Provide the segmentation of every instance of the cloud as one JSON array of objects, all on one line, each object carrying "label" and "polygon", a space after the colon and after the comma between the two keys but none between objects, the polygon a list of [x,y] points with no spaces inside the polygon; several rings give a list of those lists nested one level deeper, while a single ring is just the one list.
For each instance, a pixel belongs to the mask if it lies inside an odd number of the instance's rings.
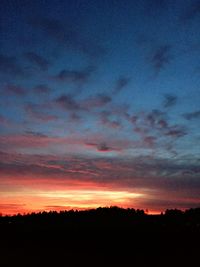
[{"label": "cloud", "polygon": [[4,89],[6,94],[9,94],[17,96],[22,96],[26,94],[26,90],[22,87],[17,85],[9,84],[5,86]]},{"label": "cloud", "polygon": [[122,126],[120,122],[121,121],[119,121],[115,119],[111,119],[110,116],[113,114],[109,111],[103,111],[99,113],[100,119],[101,124],[102,124],[109,127],[110,128],[116,129],[121,127]]},{"label": "cloud", "polygon": [[186,129],[185,128],[185,127],[179,125],[175,125],[175,126],[168,127],[167,131],[165,133],[166,136],[174,137],[177,138],[185,136],[187,133]]},{"label": "cloud", "polygon": [[33,88],[33,91],[37,94],[41,95],[46,94],[48,94],[52,91],[50,87],[44,84],[39,84]]},{"label": "cloud", "polygon": [[13,150],[22,148],[26,148],[43,147],[43,148],[48,146],[50,142],[58,142],[61,140],[53,140],[56,138],[51,138],[44,135],[37,135],[30,132],[27,133],[19,135],[6,135],[0,136],[0,144],[1,150],[9,151],[10,149]]},{"label": "cloud", "polygon": [[43,110],[43,106],[38,104],[28,103],[26,104],[25,104],[24,108],[27,114],[33,119],[44,122],[54,121],[58,119],[59,118],[55,115],[49,114]]},{"label": "cloud", "polygon": [[152,127],[155,128],[161,128],[159,127],[163,128],[165,126],[167,127],[168,126],[166,121],[165,119],[166,113],[157,109],[155,109],[150,112],[146,114],[145,118],[146,124],[147,124]]},{"label": "cloud", "polygon": [[105,143],[101,143],[97,145],[97,147],[98,151],[105,152],[111,151],[114,150],[114,149],[110,147]]},{"label": "cloud", "polygon": [[[175,161],[172,159],[161,159],[149,157],[145,157],[121,158],[117,157],[111,158],[103,157],[83,157],[44,155],[32,155],[0,153],[0,183],[10,181],[12,187],[22,179],[23,189],[25,184],[34,185],[41,189],[41,183],[45,184],[47,190],[50,183],[53,191],[60,183],[63,189],[66,184],[68,188],[78,183],[86,187],[91,185],[99,188],[102,186],[109,188],[114,191],[118,188],[122,190],[127,188],[131,191],[142,192],[145,198],[159,198],[158,191],[166,201],[172,196],[181,197],[199,198],[200,190],[200,182],[199,178],[200,170],[198,162],[195,162],[194,159]],[[110,147],[103,143],[99,147],[99,152],[108,152]],[[87,144],[93,146],[97,149],[97,143]]]},{"label": "cloud", "polygon": [[169,94],[168,94],[164,96],[164,101],[163,106],[166,108],[171,107],[175,105],[176,105],[177,101],[177,96]]},{"label": "cloud", "polygon": [[169,45],[162,45],[156,48],[155,48],[150,57],[150,63],[151,63],[153,67],[156,72],[160,72],[161,70],[165,68],[166,65],[170,63],[171,59],[172,58],[170,54],[171,50],[171,46]]},{"label": "cloud", "polygon": [[25,71],[17,61],[18,60],[14,57],[7,56],[2,54],[0,54],[0,73],[7,75],[21,76],[25,76],[25,73],[27,76],[27,73]]},{"label": "cloud", "polygon": [[76,112],[71,112],[70,115],[70,121],[73,122],[80,122],[81,118],[82,118],[80,113],[79,115],[78,112],[74,111]]},{"label": "cloud", "polygon": [[183,117],[188,120],[197,119],[199,119],[200,117],[200,110],[197,111],[183,114]]},{"label": "cloud", "polygon": [[147,0],[148,1],[144,1],[145,13],[146,13],[150,16],[154,16],[159,15],[164,11],[165,12],[168,7],[169,1],[165,0],[153,0],[150,2]]},{"label": "cloud", "polygon": [[32,19],[31,24],[36,27],[40,29],[46,34],[56,40],[60,42],[63,42],[70,45],[74,44],[77,39],[77,34],[73,28],[68,25],[64,25],[58,20],[51,18],[39,18],[35,19]]},{"label": "cloud", "polygon": [[106,142],[102,142],[98,143],[86,143],[86,145],[90,147],[94,147],[97,151],[102,152],[110,152],[115,151],[119,151],[122,149],[117,149],[113,147],[109,146],[108,146]]},{"label": "cloud", "polygon": [[143,141],[145,146],[150,147],[151,148],[155,146],[155,143],[157,139],[155,136],[145,136]]},{"label": "cloud", "polygon": [[48,136],[42,133],[33,131],[26,131],[25,134],[31,136],[35,137],[44,138],[48,137]]},{"label": "cloud", "polygon": [[0,114],[0,126],[1,124],[4,125],[8,125],[10,122],[6,117]]},{"label": "cloud", "polygon": [[187,131],[185,127],[181,125],[170,125],[166,118],[166,113],[162,111],[158,110],[153,110],[153,111],[147,114],[146,117],[147,127],[148,125],[153,129],[152,130],[156,130],[157,132],[166,136],[174,137],[179,138],[177,137],[182,137],[187,134]]},{"label": "cloud", "polygon": [[182,14],[181,19],[182,21],[186,22],[192,19],[193,19],[199,15],[200,11],[200,1],[198,0],[194,0],[196,1],[190,1],[190,5],[188,6],[186,11]]},{"label": "cloud", "polygon": [[51,18],[39,18],[37,17],[31,21],[31,24],[53,40],[66,47],[79,52],[87,56],[92,57],[98,57],[101,55],[105,54],[105,49],[102,45],[101,46],[97,40],[95,43],[94,39],[86,38],[83,36],[81,31],[77,30],[77,28],[75,24],[70,21],[63,23],[61,21]]},{"label": "cloud", "polygon": [[55,103],[57,104],[64,109],[70,111],[74,114],[76,113],[76,115],[74,118],[76,119],[79,114],[77,114],[78,111],[90,111],[93,109],[102,107],[106,105],[112,101],[111,97],[105,94],[99,94],[95,96],[89,97],[85,99],[78,101],[70,94],[63,94],[55,99]]},{"label": "cloud", "polygon": [[22,203],[1,203],[0,205],[0,209],[2,213],[6,215],[9,214],[16,214],[18,213],[23,214],[21,213],[26,212],[26,204]]},{"label": "cloud", "polygon": [[51,77],[53,79],[56,81],[70,83],[74,84],[81,85],[85,84],[89,79],[95,68],[91,66],[88,67],[82,70],[67,70],[65,69],[61,70],[58,74]]},{"label": "cloud", "polygon": [[64,94],[62,95],[57,98],[56,98],[55,102],[61,107],[66,110],[73,111],[77,111],[82,109],[79,103],[74,99],[72,95],[68,94]]},{"label": "cloud", "polygon": [[34,52],[28,52],[24,54],[24,55],[29,62],[33,64],[40,69],[40,70],[45,71],[47,70],[50,64],[48,60],[47,60],[43,57],[39,55]]},{"label": "cloud", "polygon": [[133,115],[129,115],[128,121],[133,125],[133,129],[135,133],[139,136],[140,140],[139,139],[138,144],[142,148],[158,148],[162,150],[166,150],[175,156],[176,153],[175,149],[168,145],[173,142],[173,145],[175,145],[174,142],[179,138],[181,138],[188,134],[188,130],[186,126],[178,124],[173,125],[170,121],[166,112],[156,109],[149,112],[139,112]]},{"label": "cloud", "polygon": [[87,109],[96,108],[102,107],[106,105],[112,101],[112,99],[109,95],[103,94],[98,94],[94,96],[92,96],[86,99],[82,102],[82,106]]},{"label": "cloud", "polygon": [[130,83],[130,78],[124,77],[119,77],[121,78],[117,79],[114,87],[114,93],[118,93],[119,92]]}]

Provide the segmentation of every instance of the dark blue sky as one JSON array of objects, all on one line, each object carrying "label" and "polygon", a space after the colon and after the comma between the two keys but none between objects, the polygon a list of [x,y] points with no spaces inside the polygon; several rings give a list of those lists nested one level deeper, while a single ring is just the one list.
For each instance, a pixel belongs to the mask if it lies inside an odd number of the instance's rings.
[{"label": "dark blue sky", "polygon": [[[0,132],[0,180],[3,211],[12,212],[35,209],[47,209],[56,202],[56,207],[86,207],[117,204],[124,206],[137,206],[154,211],[172,207],[185,208],[199,205],[200,183],[199,177],[200,107],[200,1],[170,1],[160,0],[122,1],[118,0],[96,1],[26,1],[2,0],[0,10]],[[73,204],[69,196],[65,202],[56,200],[60,194],[68,194],[71,189],[78,190],[77,199],[89,191],[95,197]],[[43,201],[43,205],[30,207],[30,199],[19,200],[17,196],[26,194],[37,203],[41,197],[41,189],[47,200]],[[46,192],[58,186],[57,196]],[[107,195],[95,202],[94,199],[106,190]],[[112,192],[125,194],[113,200]],[[10,194],[14,194],[15,198],[9,199]],[[41,188],[36,186],[41,181]]]}]

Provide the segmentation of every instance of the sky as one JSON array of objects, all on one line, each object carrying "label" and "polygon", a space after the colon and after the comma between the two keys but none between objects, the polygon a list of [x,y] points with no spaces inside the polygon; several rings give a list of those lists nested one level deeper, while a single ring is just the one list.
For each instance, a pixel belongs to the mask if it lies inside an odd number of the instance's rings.
[{"label": "sky", "polygon": [[160,212],[172,208],[185,209],[200,206],[200,62],[200,0],[186,0],[129,0],[81,0],[34,0],[1,0],[0,13],[0,177],[0,213],[11,214],[54,210],[95,208],[101,206],[114,206],[145,209],[152,213]]}]

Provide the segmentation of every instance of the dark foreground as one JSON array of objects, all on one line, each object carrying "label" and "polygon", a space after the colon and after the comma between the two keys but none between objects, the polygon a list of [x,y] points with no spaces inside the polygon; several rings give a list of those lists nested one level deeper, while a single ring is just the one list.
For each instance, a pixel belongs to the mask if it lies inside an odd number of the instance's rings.
[{"label": "dark foreground", "polygon": [[191,267],[196,266],[200,266],[200,209],[189,210],[184,213],[176,210],[167,211],[165,215],[145,215],[143,211],[125,210],[114,207],[115,208],[101,208],[96,210],[81,212],[76,212],[72,211],[57,213],[56,212],[35,214],[23,216],[4,217],[0,217],[0,266],[25,266],[29,267],[44,266],[134,266],[140,267],[147,266],[186,266]]}]

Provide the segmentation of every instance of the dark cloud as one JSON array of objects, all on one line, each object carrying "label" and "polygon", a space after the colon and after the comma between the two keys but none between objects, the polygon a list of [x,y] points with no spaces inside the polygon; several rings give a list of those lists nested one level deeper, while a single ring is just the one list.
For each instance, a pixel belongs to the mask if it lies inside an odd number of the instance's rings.
[{"label": "dark cloud", "polygon": [[51,77],[56,81],[70,83],[80,85],[85,84],[89,79],[95,68],[93,67],[88,67],[82,70],[68,70],[64,69],[60,71],[57,75]]},{"label": "dark cloud", "polygon": [[147,126],[149,123],[149,125],[153,130],[157,130],[159,132],[157,133],[163,134],[167,136],[174,137],[179,138],[177,137],[181,137],[187,134],[187,131],[185,127],[181,125],[170,125],[166,118],[166,113],[162,111],[158,110],[153,110],[153,111],[147,114],[146,118]]},{"label": "dark cloud", "polygon": [[160,119],[158,122],[158,127],[162,129],[167,129],[168,128],[168,124],[167,120],[163,119]]},{"label": "dark cloud", "polygon": [[134,128],[134,131],[143,137],[150,132],[150,131],[151,130],[146,127],[145,127],[141,126],[143,127],[138,126]]},{"label": "dark cloud", "polygon": [[140,139],[139,143],[141,147],[153,148],[154,147],[159,147],[175,155],[176,153],[175,149],[168,144],[177,140],[177,138],[181,138],[188,134],[188,130],[186,126],[177,124],[178,125],[173,125],[169,120],[167,113],[157,109],[155,109],[149,112],[141,112],[133,115],[128,118],[128,121],[134,126],[133,131],[139,135]]},{"label": "dark cloud", "polygon": [[114,87],[114,93],[118,93],[119,92],[130,83],[130,78],[124,77],[119,77],[121,78],[117,79]]},{"label": "dark cloud", "polygon": [[147,14],[152,16],[153,15],[157,15],[161,13],[159,12],[165,11],[168,7],[169,1],[165,0],[151,0],[150,2],[147,0],[144,1],[145,5],[145,13],[147,13]]},{"label": "dark cloud", "polygon": [[198,0],[192,1],[194,0],[190,1],[189,6],[187,6],[186,11],[182,14],[181,19],[182,21],[186,22],[196,17],[200,14],[200,1]]},{"label": "dark cloud", "polygon": [[165,119],[166,113],[157,109],[155,109],[150,112],[148,113],[147,114],[145,118],[147,124],[154,128],[159,128],[164,126],[165,123],[167,128],[167,123]]},{"label": "dark cloud", "polygon": [[47,70],[50,64],[48,60],[47,60],[43,57],[39,55],[34,52],[28,52],[24,54],[24,55],[28,61],[39,68],[40,70],[45,71]]},{"label": "dark cloud", "polygon": [[47,122],[56,120],[59,118],[55,115],[49,114],[45,111],[43,110],[43,106],[38,104],[28,103],[24,106],[24,108],[26,112],[32,119],[44,122]]},{"label": "dark cloud", "polygon": [[[16,154],[0,153],[0,178],[7,176],[12,177],[13,181],[20,176],[34,177],[34,182],[36,182],[38,176],[48,180],[56,177],[61,179],[66,182],[71,180],[72,178],[82,182],[91,181],[99,185],[103,184],[110,185],[117,188],[142,189],[148,188],[148,192],[156,197],[158,190],[162,190],[163,197],[167,200],[173,191],[175,195],[184,197],[184,194],[191,197],[199,196],[200,192],[200,182],[199,178],[200,170],[199,163],[191,159],[176,161],[172,159],[161,159],[149,157],[119,158],[108,158],[98,157],[94,158],[84,157],[63,157],[48,155],[30,155]],[[113,151],[113,147],[103,143],[89,143],[85,145],[92,146],[101,152]]]},{"label": "dark cloud", "polygon": [[83,101],[82,106],[88,109],[95,108],[103,107],[104,106],[112,101],[112,99],[109,95],[103,94],[98,94],[94,96],[92,96],[88,98]]},{"label": "dark cloud", "polygon": [[113,150],[111,147],[110,147],[105,143],[101,143],[97,145],[97,150],[103,152],[105,152]]},{"label": "dark cloud", "polygon": [[7,124],[8,123],[8,119],[4,116],[0,114],[0,124]]},{"label": "dark cloud", "polygon": [[33,88],[33,91],[37,94],[41,95],[42,94],[49,94],[51,92],[51,88],[44,84],[40,84],[36,86]]},{"label": "dark cloud", "polygon": [[5,86],[4,89],[5,93],[8,94],[14,95],[17,96],[22,96],[26,94],[26,91],[23,87],[11,84],[9,84]]},{"label": "dark cloud", "polygon": [[145,146],[150,147],[150,148],[154,147],[155,143],[157,138],[153,136],[145,136],[143,141]]},{"label": "dark cloud", "polygon": [[64,46],[73,50],[77,51],[90,57],[96,57],[101,55],[102,56],[105,52],[105,48],[99,44],[99,41],[95,42],[93,37],[93,39],[91,39],[85,38],[75,25],[69,21],[62,23],[61,21],[51,18],[36,18],[31,21],[31,24],[42,31],[43,33]]},{"label": "dark cloud", "polygon": [[104,152],[115,151],[117,150],[113,148],[108,146],[106,143],[101,143],[97,145],[97,150],[101,152]]},{"label": "dark cloud", "polygon": [[71,112],[70,117],[70,121],[73,122],[79,122],[81,119],[82,118],[80,114],[77,113],[79,112]]},{"label": "dark cloud", "polygon": [[102,111],[101,113],[100,111],[99,117],[100,115],[100,120],[101,124],[102,124],[110,128],[116,129],[121,127],[121,124],[119,120],[114,119],[110,118],[112,114],[110,111]]},{"label": "dark cloud", "polygon": [[42,133],[33,131],[27,131],[26,130],[25,135],[27,135],[35,137],[43,138],[44,136],[44,138],[47,137],[48,137],[48,136]]},{"label": "dark cloud", "polygon": [[14,203],[3,203],[5,204],[0,204],[0,210],[4,210],[2,211],[6,210],[6,213],[12,211],[16,213],[18,210],[20,214],[22,212],[22,208],[25,208],[26,204],[21,204],[23,203],[18,204]]},{"label": "dark cloud", "polygon": [[171,50],[171,46],[167,45],[162,45],[156,48],[155,48],[150,57],[150,63],[151,63],[153,67],[156,72],[160,72],[166,65],[170,63],[171,59],[171,53],[170,55]]},{"label": "dark cloud", "polygon": [[188,120],[195,119],[199,119],[200,117],[200,110],[197,111],[183,114],[183,117]]},{"label": "dark cloud", "polygon": [[136,124],[137,120],[138,120],[138,116],[136,115],[132,115],[128,117],[128,119],[132,124]]},{"label": "dark cloud", "polygon": [[51,18],[34,18],[36,19],[32,19],[31,24],[36,27],[43,31],[43,33],[60,42],[65,43],[69,45],[76,43],[77,37],[78,39],[76,31],[69,25],[64,25],[58,20]]},{"label": "dark cloud", "polygon": [[104,106],[112,101],[111,97],[110,97],[105,94],[99,94],[95,96],[87,98],[83,100],[78,101],[70,94],[64,94],[55,99],[55,102],[60,106],[66,110],[73,112],[76,116],[75,115],[76,119],[78,115],[79,118],[79,114],[77,114],[77,112],[82,111],[90,111],[96,108],[99,108]]},{"label": "dark cloud", "polygon": [[185,127],[177,125],[169,127],[168,126],[167,132],[166,130],[165,135],[169,136],[174,137],[176,138],[185,136],[187,133],[186,129],[185,128]]},{"label": "dark cloud", "polygon": [[25,76],[25,74],[28,74],[25,71],[17,61],[18,60],[14,57],[7,56],[0,54],[0,73],[8,75],[20,76]]},{"label": "dark cloud", "polygon": [[58,104],[63,108],[70,111],[76,111],[81,110],[81,107],[79,103],[74,99],[72,95],[68,94],[64,94],[62,95],[55,100],[57,104]]},{"label": "dark cloud", "polygon": [[119,149],[114,148],[110,146],[108,146],[106,142],[103,142],[99,143],[86,143],[87,146],[94,147],[97,151],[102,152],[108,152],[115,151],[119,151]]},{"label": "dark cloud", "polygon": [[169,94],[168,94],[164,96],[165,98],[164,99],[164,103],[163,104],[165,108],[171,107],[175,105],[176,105],[177,101],[177,96]]}]

